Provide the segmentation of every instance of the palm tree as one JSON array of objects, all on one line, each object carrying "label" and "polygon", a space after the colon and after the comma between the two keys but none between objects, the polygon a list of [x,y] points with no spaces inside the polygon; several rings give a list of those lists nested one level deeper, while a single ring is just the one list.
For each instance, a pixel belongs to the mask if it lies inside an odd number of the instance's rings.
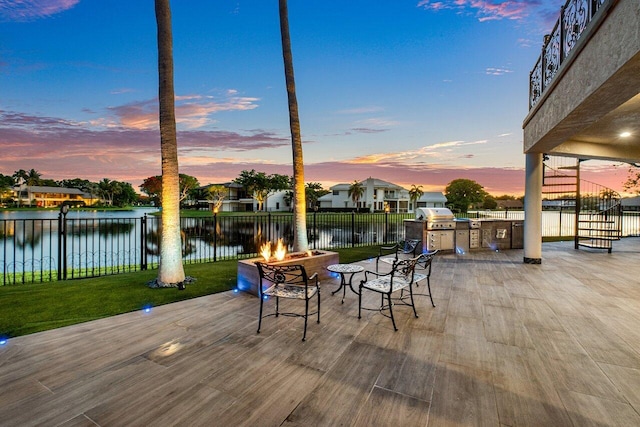
[{"label": "palm tree", "polygon": [[293,189],[294,235],[293,250],[306,252],[308,249],[308,243],[306,225],[306,207],[303,154],[301,136],[299,116],[295,85],[293,62],[289,29],[287,0],[279,0],[279,12],[282,48],[285,72],[285,76],[288,99],[289,114],[292,143],[293,161]]},{"label": "palm tree", "polygon": [[162,181],[162,232],[160,248],[160,258],[157,282],[159,286],[171,286],[184,283],[185,275],[182,260],[179,205],[180,201],[180,193],[176,128],[173,65],[173,52],[171,18],[171,12],[169,0],[155,0],[155,10],[157,25],[158,55],[159,89],[159,121],[161,141]]},{"label": "palm tree", "polygon": [[14,180],[16,185],[20,185],[26,182],[28,176],[27,172],[23,169],[22,169],[15,171],[12,177]]},{"label": "palm tree", "polygon": [[37,171],[34,169],[30,169],[27,173],[25,180],[26,185],[31,186],[36,186],[40,184],[42,180],[41,179],[41,174]]},{"label": "palm tree", "polygon": [[422,185],[420,185],[416,186],[415,183],[409,191],[409,195],[414,211],[416,208],[417,200],[421,198],[424,193],[422,189]]},{"label": "palm tree", "polygon": [[100,197],[107,205],[111,206],[113,199],[111,190],[112,182],[109,178],[104,178],[99,182],[97,183],[97,187]]},{"label": "palm tree", "polygon": [[22,192],[22,188],[20,187],[26,183],[28,176],[27,172],[23,169],[14,172],[12,176],[16,185],[18,186],[18,193],[17,191],[18,196],[17,198],[18,202],[18,206],[19,208],[21,204]]},{"label": "palm tree", "polygon": [[358,208],[358,203],[361,198],[364,194],[365,190],[365,188],[361,183],[356,180],[354,180],[354,181],[350,186],[348,192],[348,194],[356,207],[357,210]]}]

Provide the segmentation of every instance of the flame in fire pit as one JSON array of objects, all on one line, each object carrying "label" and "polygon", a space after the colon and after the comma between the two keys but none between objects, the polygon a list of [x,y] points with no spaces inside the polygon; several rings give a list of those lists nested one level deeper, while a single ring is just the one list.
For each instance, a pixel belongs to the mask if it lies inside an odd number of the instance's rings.
[{"label": "flame in fire pit", "polygon": [[286,255],[286,249],[283,244],[282,238],[281,238],[279,239],[278,239],[276,248],[275,252],[275,256],[277,261],[283,261]]},{"label": "flame in fire pit", "polygon": [[[277,241],[275,252],[273,252],[273,256],[275,257],[276,261],[284,261],[286,254],[286,248],[283,243],[282,238]],[[260,247],[260,255],[264,258],[265,262],[269,262],[272,256],[271,242],[267,242]]]},{"label": "flame in fire pit", "polygon": [[265,262],[269,262],[269,261],[271,257],[271,246],[270,242],[267,242],[261,246],[260,251],[261,256],[264,258]]}]

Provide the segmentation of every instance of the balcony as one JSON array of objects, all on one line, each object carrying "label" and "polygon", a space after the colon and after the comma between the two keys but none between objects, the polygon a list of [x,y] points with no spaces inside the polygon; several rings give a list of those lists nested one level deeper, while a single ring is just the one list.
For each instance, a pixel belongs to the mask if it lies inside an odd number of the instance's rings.
[{"label": "balcony", "polygon": [[640,161],[640,56],[640,3],[635,0],[569,0],[562,9],[553,31],[545,39],[541,54],[530,75],[529,111],[524,123],[524,153],[542,153],[591,159],[635,162]]},{"label": "balcony", "polygon": [[583,46],[577,43],[583,34],[588,35],[599,24],[606,12],[614,1],[610,0],[569,0],[561,10],[560,18],[556,22],[551,34],[545,36],[542,52],[530,74],[529,109],[533,108],[539,101],[544,91],[551,85],[561,66],[568,62],[574,49]]}]

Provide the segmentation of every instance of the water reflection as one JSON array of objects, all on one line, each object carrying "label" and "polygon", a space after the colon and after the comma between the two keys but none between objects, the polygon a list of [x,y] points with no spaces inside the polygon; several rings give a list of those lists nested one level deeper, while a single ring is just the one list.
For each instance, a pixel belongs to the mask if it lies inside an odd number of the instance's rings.
[{"label": "water reflection", "polygon": [[[159,257],[161,249],[162,231],[162,227],[160,226],[157,228],[147,232],[145,242],[145,250],[147,254],[155,257]],[[181,233],[182,255],[184,257],[193,254],[196,250],[196,246],[188,239],[185,231],[181,230],[180,235]]]},{"label": "water reflection", "polygon": [[[27,270],[41,260],[48,259],[53,269],[58,263],[58,247],[66,248],[66,256],[63,260],[68,266],[88,275],[113,267],[151,265],[159,261],[161,235],[160,218],[155,216],[133,217],[136,213],[128,212],[115,215],[111,212],[105,213],[108,218],[100,218],[97,212],[82,213],[74,212],[67,215],[65,240],[59,242],[58,218],[49,211],[37,218],[27,219],[0,220],[0,261],[5,267],[9,265],[18,270]],[[293,243],[293,224],[291,215],[248,215],[244,216],[221,216],[213,218],[183,218],[181,232],[183,257],[187,262],[255,256],[262,244],[282,239],[290,251]],[[395,240],[403,235],[401,219],[393,226],[373,217],[361,217],[354,223],[340,220],[341,216],[327,216],[323,222],[316,223],[309,220],[309,241],[311,249],[323,249],[356,245],[375,244]]]},{"label": "water reflection", "polygon": [[98,234],[105,237],[131,233],[134,229],[135,225],[135,219],[127,222],[114,222],[110,220],[67,220],[67,233],[77,236],[85,236]]}]

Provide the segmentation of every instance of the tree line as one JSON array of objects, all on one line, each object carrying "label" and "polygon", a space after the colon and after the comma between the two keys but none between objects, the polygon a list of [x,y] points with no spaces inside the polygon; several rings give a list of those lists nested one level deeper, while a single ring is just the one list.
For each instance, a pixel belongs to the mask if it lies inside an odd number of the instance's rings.
[{"label": "tree line", "polygon": [[[285,202],[291,205],[293,200],[293,177],[281,174],[268,174],[251,169],[241,171],[239,176],[232,181],[240,186],[247,197],[255,199],[258,205],[257,210],[263,210],[267,197],[279,191],[286,191]],[[201,186],[197,178],[186,174],[179,174],[180,200],[189,204],[202,200],[212,201],[213,210],[217,212],[229,194],[229,190],[222,184],[212,184]],[[162,181],[162,176],[153,176],[145,179],[139,188],[156,205],[161,205]],[[329,192],[319,182],[310,182],[305,184],[305,195],[307,206],[311,208],[317,205],[318,199]]]},{"label": "tree line", "polygon": [[139,201],[139,196],[130,183],[104,178],[100,181],[94,182],[85,179],[77,178],[60,180],[44,179],[40,173],[34,169],[26,170],[20,169],[12,175],[5,175],[0,173],[0,194],[4,203],[20,205],[20,198],[14,201],[12,196],[13,190],[16,186],[39,186],[69,188],[74,188],[95,196],[102,201],[98,205],[114,206],[121,207],[131,205]]},{"label": "tree line", "polygon": [[[56,180],[43,178],[41,173],[34,169],[26,170],[20,169],[12,175],[5,175],[0,173],[0,197],[5,204],[19,203],[12,198],[13,188],[21,186],[39,186],[69,188],[74,188],[95,196],[100,199],[104,205],[121,207],[140,202],[150,202],[156,206],[162,206],[162,175],[147,177],[138,188],[146,197],[141,198],[130,183],[105,178],[97,182],[79,178]],[[264,203],[267,197],[278,191],[287,191],[285,201],[291,205],[293,197],[293,177],[279,174],[269,174],[252,170],[243,170],[237,178],[232,181],[242,187],[246,193],[247,197],[253,197],[258,203],[258,210],[264,209]],[[213,202],[214,209],[219,209],[224,201],[228,196],[228,190],[223,184],[213,184],[201,186],[197,177],[185,174],[179,174],[179,186],[180,202],[191,205],[200,200],[209,200]],[[309,207],[316,206],[319,198],[330,192],[316,182],[310,182],[305,185],[306,200]]]},{"label": "tree line", "polygon": [[[0,191],[4,203],[13,201],[9,195],[14,187],[22,185],[74,188],[93,195],[100,199],[103,205],[121,207],[140,202],[150,202],[157,206],[161,206],[162,182],[162,175],[147,177],[139,187],[140,191],[147,196],[147,200],[142,199],[130,183],[105,178],[97,182],[79,178],[58,180],[44,179],[38,171],[31,169],[27,171],[21,169],[10,175],[0,174]],[[293,177],[280,174],[268,174],[251,169],[242,171],[232,182],[239,185],[247,197],[255,198],[259,210],[263,210],[267,197],[279,191],[286,191],[285,202],[291,206],[293,199]],[[518,200],[514,195],[493,196],[486,192],[483,186],[475,181],[467,179],[455,179],[446,186],[445,191],[447,206],[456,212],[466,212],[471,208],[496,209],[499,200]],[[221,184],[213,184],[201,186],[197,178],[186,174],[179,174],[180,200],[185,205],[195,205],[197,201],[206,200],[211,202],[214,211],[218,211],[229,194],[228,188]],[[305,186],[305,197],[307,208],[312,209],[317,207],[319,198],[331,192],[317,182],[307,182]],[[349,185],[348,194],[356,207],[364,195],[365,189],[361,182],[355,180]],[[421,185],[413,185],[408,192],[413,206],[424,193]]]}]

